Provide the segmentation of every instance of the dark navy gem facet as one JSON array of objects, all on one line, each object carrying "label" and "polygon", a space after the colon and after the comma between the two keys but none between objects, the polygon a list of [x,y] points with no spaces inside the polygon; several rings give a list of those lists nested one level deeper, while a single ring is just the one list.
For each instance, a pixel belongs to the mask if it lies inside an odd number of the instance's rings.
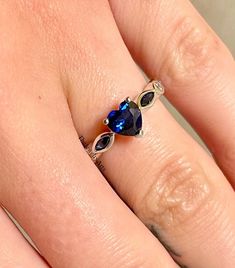
[{"label": "dark navy gem facet", "polygon": [[107,117],[109,121],[108,126],[112,131],[121,135],[132,136],[134,136],[138,134],[142,127],[142,117],[141,112],[139,108],[136,103],[132,101],[128,102],[129,101],[123,101],[120,105],[118,110],[114,110],[109,113],[108,117]]},{"label": "dark navy gem facet", "polygon": [[96,143],[95,148],[96,151],[100,151],[104,149],[109,145],[110,141],[110,135],[103,135],[105,136],[101,137],[101,139]]},{"label": "dark navy gem facet", "polygon": [[142,97],[140,101],[141,106],[144,107],[148,106],[153,100],[154,98],[155,93],[153,91],[149,91],[151,92],[148,92],[144,95]]},{"label": "dark navy gem facet", "polygon": [[129,102],[125,101],[123,101],[119,106],[119,110],[124,110],[128,108],[129,104]]}]

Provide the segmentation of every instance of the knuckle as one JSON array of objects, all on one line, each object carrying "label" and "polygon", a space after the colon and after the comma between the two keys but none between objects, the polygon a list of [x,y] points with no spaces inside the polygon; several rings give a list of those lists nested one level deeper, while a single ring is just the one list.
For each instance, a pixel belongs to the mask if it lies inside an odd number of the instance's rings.
[{"label": "knuckle", "polygon": [[167,54],[163,63],[160,71],[163,75],[168,74],[166,75],[172,79],[167,79],[172,85],[167,86],[180,86],[185,85],[187,81],[191,83],[193,79],[193,81],[199,78],[201,79],[204,78],[208,79],[211,75],[215,76],[214,72],[213,72],[215,64],[216,59],[215,58],[216,53],[218,53],[218,49],[220,49],[221,43],[217,37],[213,34],[209,28],[207,29],[202,27],[195,22],[192,18],[188,17],[183,17],[178,20],[175,24],[172,33],[171,40],[166,47]]},{"label": "knuckle", "polygon": [[184,157],[174,158],[168,160],[156,177],[156,178],[141,201],[136,213],[143,221],[143,222],[148,224],[152,222],[157,223],[162,229],[174,227],[188,220],[191,216],[195,216],[201,210],[206,209],[206,201],[209,197],[211,192],[211,188],[202,169],[195,164],[193,164]]}]

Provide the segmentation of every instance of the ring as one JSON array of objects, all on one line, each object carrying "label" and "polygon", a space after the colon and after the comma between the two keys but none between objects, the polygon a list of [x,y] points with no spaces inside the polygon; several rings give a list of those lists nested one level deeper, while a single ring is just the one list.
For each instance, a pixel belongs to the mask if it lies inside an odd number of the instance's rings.
[{"label": "ring", "polygon": [[102,133],[96,137],[93,143],[89,145],[86,149],[88,153],[94,160],[101,154],[106,151],[110,149],[113,144],[115,139],[115,135],[131,136],[138,137],[142,137],[144,133],[142,127],[142,110],[144,110],[151,107],[160,96],[164,94],[164,87],[160,81],[153,80],[149,82],[141,93],[137,96],[136,101],[132,100],[128,97],[122,102],[120,104],[118,110],[112,110],[108,115],[103,121],[104,125],[106,125],[109,129],[109,131]]}]

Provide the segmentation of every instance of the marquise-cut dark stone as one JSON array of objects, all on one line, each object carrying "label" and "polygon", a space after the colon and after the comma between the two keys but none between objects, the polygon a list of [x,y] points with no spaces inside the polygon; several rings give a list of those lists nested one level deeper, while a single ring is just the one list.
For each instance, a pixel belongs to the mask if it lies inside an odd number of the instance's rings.
[{"label": "marquise-cut dark stone", "polygon": [[108,126],[112,131],[121,135],[132,136],[134,136],[138,134],[142,127],[142,117],[141,112],[139,108],[136,103],[132,101],[128,102],[129,101],[125,101],[120,104],[119,109],[120,110],[114,110],[109,113],[108,117],[107,117],[109,121]]},{"label": "marquise-cut dark stone", "polygon": [[148,106],[153,100],[154,98],[154,94],[155,96],[154,92],[150,91],[143,95],[140,101],[141,106],[144,107]]},{"label": "marquise-cut dark stone", "polygon": [[103,135],[105,136],[101,137],[101,139],[96,143],[95,148],[96,151],[100,151],[104,149],[109,145],[110,141],[110,135]]}]

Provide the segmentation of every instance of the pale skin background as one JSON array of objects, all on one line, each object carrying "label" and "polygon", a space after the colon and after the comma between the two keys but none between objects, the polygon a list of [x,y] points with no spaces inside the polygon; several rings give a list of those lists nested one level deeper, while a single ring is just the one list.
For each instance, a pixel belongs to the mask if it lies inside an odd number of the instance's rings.
[{"label": "pale skin background", "polygon": [[[103,1],[91,1],[97,16],[93,16],[92,8],[83,0],[79,6],[72,0],[70,9],[51,0],[48,6],[45,1],[35,5],[30,1],[17,1],[17,9],[13,1],[0,1],[1,7],[1,64],[1,151],[1,202],[19,221],[33,238],[42,253],[54,267],[68,268],[87,267],[177,267],[160,243],[150,234],[111,190],[77,146],[77,131],[70,131],[74,127],[89,140],[96,134],[98,117],[110,110],[110,100],[116,104],[125,94],[135,94],[145,83],[116,34],[111,37],[103,29],[104,21],[108,33],[115,27],[106,10],[107,5],[102,6]],[[160,103],[146,117],[146,129],[149,136],[136,146],[136,141],[130,141],[127,145],[121,142],[103,159],[110,182],[125,201],[146,224],[157,223],[161,228],[161,238],[171,246],[170,251],[182,267],[233,268],[235,256],[234,226],[235,220],[234,211],[235,207],[234,192],[214,163],[177,125]],[[208,80],[203,92],[197,89],[196,80],[192,81],[194,75],[202,70],[201,60],[208,62],[208,58],[190,43],[178,42],[190,22],[203,35],[189,35],[196,44],[212,48],[207,51],[221,63],[221,80],[212,79],[218,94],[226,83],[225,94],[234,97],[233,59],[218,40],[203,30],[204,23],[195,14],[191,7],[183,1],[169,1],[169,6],[162,4],[165,15],[172,7],[172,13],[168,20],[170,31],[171,19],[181,14],[197,18],[186,22],[180,33],[175,32],[175,42],[188,55],[183,63],[177,58],[181,73],[175,71],[175,57],[167,61],[167,69],[177,85],[172,85],[168,78],[162,74],[162,80],[174,90],[190,88],[195,96],[194,104],[200,117],[206,122],[215,122],[205,131],[207,124],[200,125],[198,129],[216,153],[221,152],[221,158],[217,159],[224,168],[233,185],[233,156],[227,148],[233,148],[233,142],[224,143],[225,153],[219,150],[218,141],[221,133],[231,142],[234,131],[233,124],[233,101],[216,102],[209,94],[204,98],[210,101],[203,106],[206,113],[200,113],[201,96],[212,88]],[[23,267],[50,267],[29,247],[1,211],[0,218],[1,230],[0,267],[6,268]],[[234,4],[229,0],[210,3],[194,1],[234,52],[233,28],[227,16],[217,14],[234,14]],[[122,10],[121,15],[116,17],[120,28],[124,29],[122,14],[134,18],[136,14],[145,14],[146,7],[133,9],[127,0],[127,8],[123,9],[113,3],[115,14]],[[147,34],[144,39],[149,46],[145,58],[154,56],[153,67],[145,66],[146,70],[156,70],[163,50],[159,41],[159,53],[152,55],[153,48]],[[195,125],[199,120],[188,106],[174,95],[174,91],[169,91],[169,95]],[[225,120],[212,121],[211,111],[214,107],[221,112],[225,110],[221,105],[226,103]],[[101,91],[105,103],[90,101],[83,107],[81,101],[88,95],[96,99],[100,98]],[[166,182],[167,186],[164,198],[156,200],[156,189],[161,190]],[[130,36],[138,49],[138,41],[134,37],[135,29],[123,34],[126,39]],[[157,26],[162,30],[167,25],[161,19],[161,14],[149,16],[158,18]],[[64,101],[64,95],[71,101],[72,121]],[[148,185],[157,173],[162,179],[152,188]],[[194,70],[183,79],[185,63]],[[140,165],[144,154],[148,167],[157,166],[155,171]],[[140,193],[146,191],[150,193],[143,206]],[[136,3],[147,2],[155,11],[159,7],[151,1],[136,1]],[[138,20],[132,26],[132,20],[127,20],[133,28],[141,29]],[[86,112],[95,109],[87,124]],[[224,132],[218,131],[216,122],[223,126]],[[215,13],[223,18],[217,25]],[[169,156],[167,165],[160,159]],[[86,24],[94,31],[87,34]],[[119,158],[122,150],[128,158]],[[182,179],[182,185],[175,182],[177,177]],[[182,204],[171,209],[173,202]],[[190,99],[190,92],[185,91],[185,97]],[[177,54],[173,45],[167,47]],[[115,163],[110,164],[108,159],[116,159]],[[126,40],[131,49],[133,42]],[[121,44],[119,49],[113,49],[117,44]],[[143,33],[152,28],[150,24]],[[142,53],[134,51],[136,57]],[[161,38],[166,37],[161,30]],[[228,10],[220,9],[227,5]],[[76,91],[78,84],[81,92]],[[155,114],[161,115],[155,120]],[[226,99],[221,94],[220,100]],[[134,159],[129,151],[134,152]],[[55,55],[59,56],[61,63]]]}]

